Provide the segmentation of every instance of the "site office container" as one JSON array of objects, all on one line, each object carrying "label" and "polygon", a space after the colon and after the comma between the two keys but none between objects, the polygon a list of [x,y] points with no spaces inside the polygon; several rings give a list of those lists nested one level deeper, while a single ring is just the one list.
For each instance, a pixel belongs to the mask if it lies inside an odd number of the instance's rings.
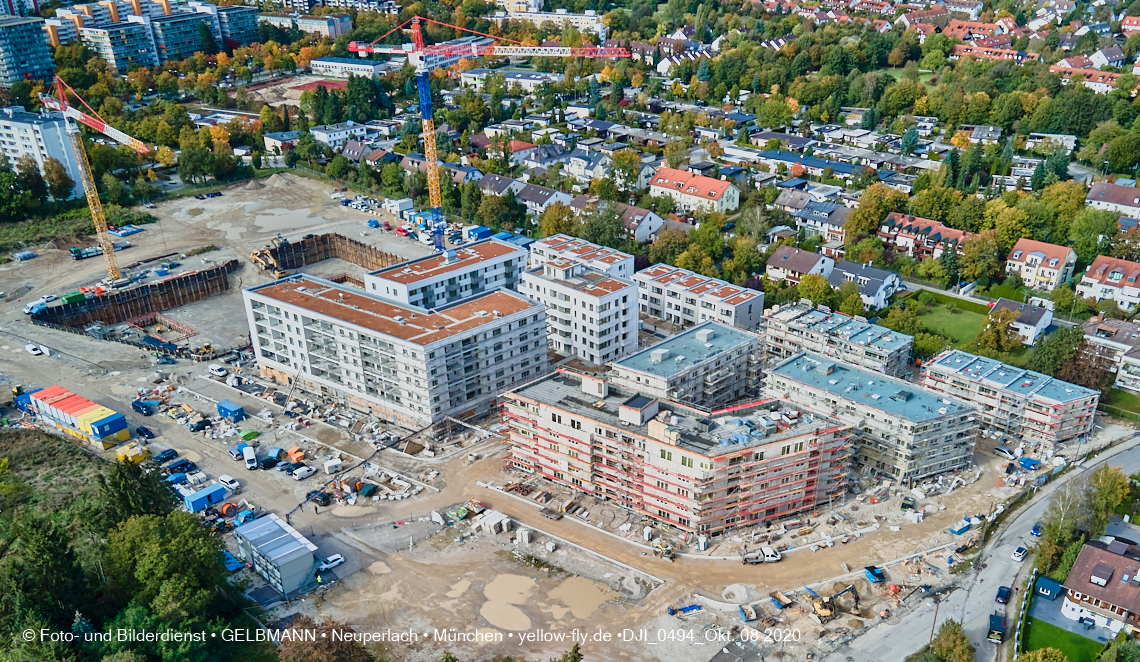
[{"label": "site office container", "polygon": [[187,508],[192,512],[198,512],[210,505],[223,501],[226,497],[227,493],[227,489],[224,485],[218,484],[214,484],[187,495],[184,498],[184,502]]},{"label": "site office container", "polygon": [[52,412],[51,403],[64,399],[73,395],[70,391],[58,386],[52,386],[36,394],[33,401],[37,410],[44,415],[51,416]]},{"label": "site office container", "polygon": [[93,434],[92,423],[108,417],[114,414],[113,410],[102,406],[85,412],[76,419],[75,427],[88,434]]},{"label": "site office container", "polygon": [[53,407],[59,414],[58,420],[72,426],[77,426],[77,421],[84,415],[100,407],[100,405],[80,396],[74,396],[56,403]]},{"label": "site office container", "polygon": [[35,389],[15,397],[14,402],[15,406],[22,411],[33,413],[38,411],[35,406],[34,396],[42,391],[44,389]]},{"label": "site office container", "polygon": [[63,393],[56,394],[41,401],[41,412],[42,414],[55,420],[62,421],[64,417],[62,412],[58,409],[58,405],[74,397],[75,395],[65,390]]}]

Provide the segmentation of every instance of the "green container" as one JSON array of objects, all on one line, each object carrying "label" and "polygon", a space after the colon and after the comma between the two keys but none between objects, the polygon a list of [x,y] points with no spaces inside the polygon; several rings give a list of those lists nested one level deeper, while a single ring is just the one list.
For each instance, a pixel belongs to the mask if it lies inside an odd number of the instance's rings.
[{"label": "green container", "polygon": [[240,435],[243,440],[247,441],[251,440],[255,438],[259,435],[258,431],[250,429],[251,430],[244,430]]},{"label": "green container", "polygon": [[82,292],[77,291],[63,295],[61,298],[62,303],[67,304],[79,301],[83,301],[87,296]]}]

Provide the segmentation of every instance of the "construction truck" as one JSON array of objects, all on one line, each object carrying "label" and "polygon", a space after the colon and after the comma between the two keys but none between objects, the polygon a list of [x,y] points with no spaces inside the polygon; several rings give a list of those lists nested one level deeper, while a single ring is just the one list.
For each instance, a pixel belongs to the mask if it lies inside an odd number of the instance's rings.
[{"label": "construction truck", "polygon": [[838,609],[836,605],[837,599],[848,593],[852,594],[854,601],[853,612],[857,612],[859,605],[859,598],[858,593],[854,585],[849,585],[848,587],[836,594],[828,597],[821,597],[812,603],[817,617],[818,616],[823,624],[836,617]]},{"label": "construction truck", "polygon": [[280,268],[273,257],[266,250],[250,252],[250,261],[264,271],[271,273],[274,279],[284,278],[288,275],[286,271]]},{"label": "construction truck", "polygon": [[1003,643],[1005,631],[1005,616],[999,612],[989,616],[989,628],[987,638],[988,641],[999,644]]}]

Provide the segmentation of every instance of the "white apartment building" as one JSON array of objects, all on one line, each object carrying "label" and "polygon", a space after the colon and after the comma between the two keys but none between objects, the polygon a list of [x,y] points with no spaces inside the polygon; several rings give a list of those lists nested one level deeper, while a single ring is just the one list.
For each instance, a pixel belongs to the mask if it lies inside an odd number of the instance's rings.
[{"label": "white apartment building", "polygon": [[540,239],[530,245],[530,267],[542,266],[547,261],[561,258],[574,260],[608,275],[620,278],[631,278],[634,274],[634,256],[564,234],[559,234]]},{"label": "white apartment building", "polygon": [[767,357],[773,363],[784,360],[802,352],[806,352],[858,366],[865,369],[901,378],[907,370],[914,337],[868,322],[865,318],[856,318],[821,307],[815,308],[810,300],[803,299],[797,303],[775,306],[765,312],[765,342]]},{"label": "white apartment building", "polygon": [[31,155],[36,161],[42,174],[44,163],[51,157],[61,162],[75,185],[72,192],[72,197],[84,195],[78,166],[63,114],[55,111],[42,112],[38,114],[26,112],[20,105],[0,109],[0,150],[10,166],[15,169],[18,160],[25,155]]},{"label": "white apartment building", "polygon": [[723,280],[708,277],[660,262],[633,275],[639,287],[639,306],[641,312],[686,327],[692,326],[710,320],[752,331],[762,329],[764,306],[764,292],[733,285]]},{"label": "white apartment building", "polygon": [[352,25],[351,16],[347,14],[335,14],[315,16],[284,12],[260,13],[257,18],[258,23],[266,23],[284,29],[290,29],[295,26],[299,31],[335,39],[351,31]]},{"label": "white apartment building", "polygon": [[553,12],[530,11],[516,12],[497,11],[489,19],[499,24],[508,20],[519,21],[527,21],[539,26],[549,22],[561,28],[569,26],[576,28],[579,32],[597,34],[601,43],[606,40],[606,28],[600,15],[594,10],[587,10],[582,14],[570,13],[565,9],[557,9]]},{"label": "white apartment building", "polygon": [[367,133],[365,124],[359,124],[350,120],[343,123],[315,126],[310,128],[310,133],[316,141],[330,146],[335,149],[341,147],[347,140],[363,138]]},{"label": "white apartment building", "polygon": [[338,78],[347,78],[351,76],[374,78],[378,77],[384,70],[386,63],[369,59],[330,57],[323,57],[310,60],[310,68],[315,75],[325,75]]},{"label": "white apartment building", "polygon": [[737,401],[759,397],[761,382],[760,370],[764,360],[763,339],[757,334],[713,321],[708,321],[661,341],[647,348],[611,363],[609,377],[611,384],[651,397],[667,399],[706,409],[719,409]]},{"label": "white apartment building", "polygon": [[[957,350],[948,350],[923,365],[921,383],[926,388],[960,398],[977,405],[982,422],[988,427],[1030,445],[1041,444],[1044,450],[1053,449],[1056,444],[1082,440],[1092,432],[1099,392],[1038,373],[1011,366],[986,357],[977,356]],[[1006,445],[1012,447],[1014,443],[1007,440]]]},{"label": "white apartment building", "polygon": [[978,427],[976,406],[923,389],[915,384],[810,354],[798,354],[769,369],[765,378],[764,391],[766,396],[787,399],[812,411],[834,417],[857,428],[856,461],[859,470],[885,476],[902,484],[909,484],[940,473],[965,469],[970,466]]},{"label": "white apartment building", "polygon": [[1005,269],[1008,274],[1019,273],[1026,285],[1033,289],[1050,292],[1073,276],[1077,260],[1077,254],[1071,248],[1033,240],[1026,238],[1022,238],[1017,241],[1007,259]]},{"label": "white apartment building", "polygon": [[502,289],[475,296],[455,304],[431,310],[402,304],[358,289],[305,275],[298,275],[243,290],[243,298],[251,337],[262,376],[313,393],[412,430],[438,423],[448,416],[461,418],[488,412],[498,394],[547,373],[548,365],[544,309],[517,294]]},{"label": "white apartment building", "polygon": [[488,239],[473,244],[447,250],[441,253],[404,262],[394,266],[368,273],[364,277],[365,287],[369,293],[409,305],[430,309],[457,302],[463,299],[500,288],[519,290],[520,276],[527,269],[528,250],[514,244],[496,239]]},{"label": "white apartment building", "polygon": [[1124,215],[1135,217],[1140,215],[1140,190],[1134,187],[1119,185],[1102,181],[1093,183],[1086,197],[1086,204],[1094,208],[1114,211]]},{"label": "white apartment building", "polygon": [[550,348],[559,354],[578,357],[594,364],[606,363],[636,350],[638,345],[637,284],[626,278],[616,277],[590,267],[578,260],[562,257],[548,260],[522,274],[521,293],[545,307]]},{"label": "white apartment building", "polygon": [[1116,375],[1114,387],[1140,393],[1140,323],[1104,318],[1096,316],[1084,323],[1084,337],[1097,361],[1101,362],[1101,366]]},{"label": "white apartment building", "polygon": [[1099,255],[1082,277],[1076,289],[1076,294],[1082,298],[1095,298],[1098,302],[1107,299],[1115,301],[1118,307],[1125,311],[1132,311],[1140,302],[1140,263]]},{"label": "white apartment building", "polygon": [[686,171],[663,167],[658,169],[650,181],[650,194],[657,197],[668,197],[673,199],[680,211],[687,212],[699,210],[716,211],[726,213],[734,211],[739,207],[740,190],[728,181],[716,179]]}]

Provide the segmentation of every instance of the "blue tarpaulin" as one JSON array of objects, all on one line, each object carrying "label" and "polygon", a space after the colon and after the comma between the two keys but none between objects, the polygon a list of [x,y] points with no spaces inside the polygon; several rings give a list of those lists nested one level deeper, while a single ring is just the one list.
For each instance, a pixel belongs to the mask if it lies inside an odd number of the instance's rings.
[{"label": "blue tarpaulin", "polygon": [[226,570],[232,572],[237,570],[244,566],[244,564],[227,551],[224,554],[224,563]]}]

